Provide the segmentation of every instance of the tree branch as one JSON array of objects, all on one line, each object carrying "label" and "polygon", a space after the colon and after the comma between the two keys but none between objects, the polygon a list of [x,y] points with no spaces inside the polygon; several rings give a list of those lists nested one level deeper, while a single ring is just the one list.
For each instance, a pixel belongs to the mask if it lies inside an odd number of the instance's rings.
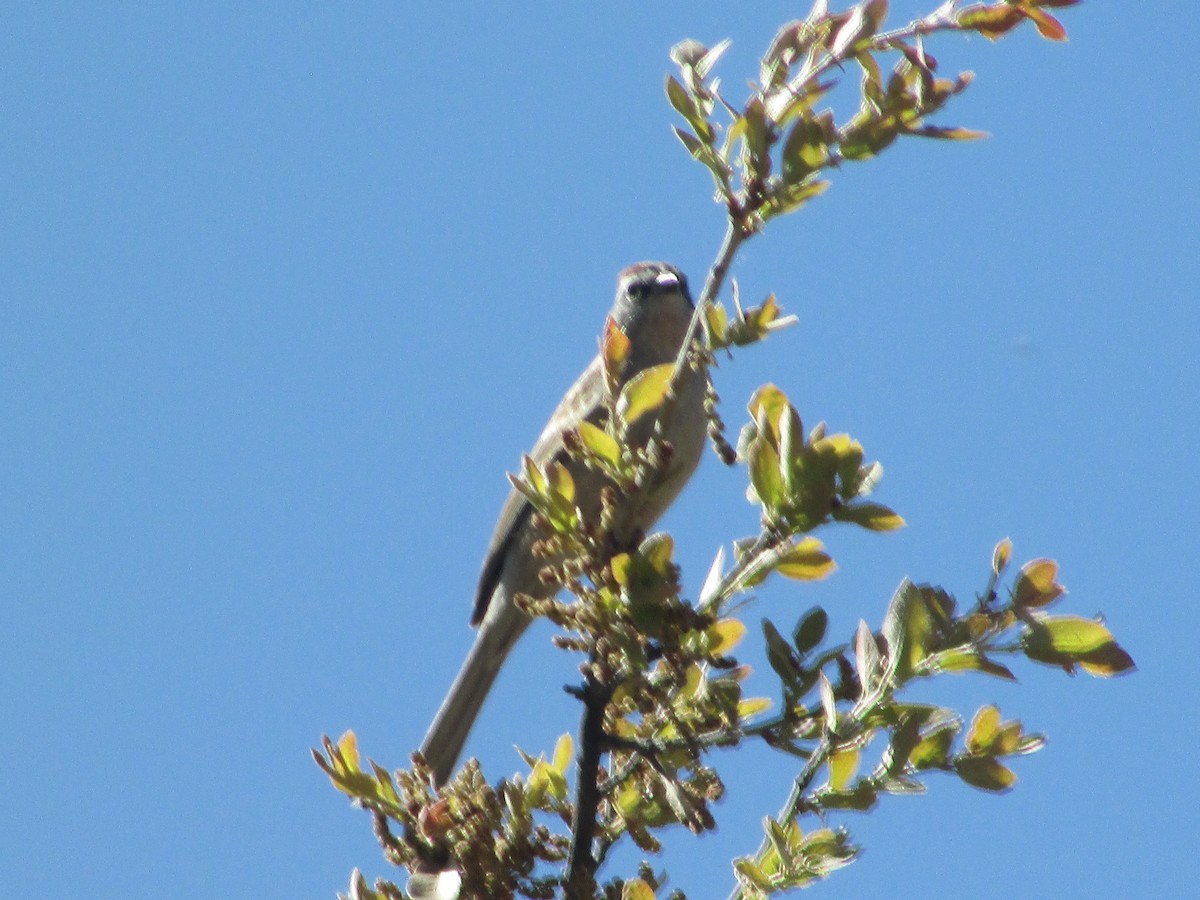
[{"label": "tree branch", "polygon": [[597,861],[593,850],[601,792],[597,776],[602,755],[605,750],[604,715],[614,687],[598,682],[589,671],[585,677],[584,687],[569,691],[583,702],[583,711],[581,719],[576,794],[571,830],[572,836],[566,882],[566,894],[568,898],[591,897]]}]

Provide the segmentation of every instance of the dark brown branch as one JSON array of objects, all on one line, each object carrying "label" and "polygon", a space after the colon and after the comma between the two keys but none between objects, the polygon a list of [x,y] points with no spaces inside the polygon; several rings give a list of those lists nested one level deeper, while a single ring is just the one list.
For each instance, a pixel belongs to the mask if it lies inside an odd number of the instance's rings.
[{"label": "dark brown branch", "polygon": [[572,837],[566,883],[567,898],[593,896],[592,886],[598,864],[594,852],[595,837],[601,794],[598,779],[601,758],[606,749],[606,736],[603,729],[604,715],[614,688],[596,681],[590,673],[586,676],[584,687],[569,691],[583,702],[583,711],[581,719],[575,806],[571,829]]}]

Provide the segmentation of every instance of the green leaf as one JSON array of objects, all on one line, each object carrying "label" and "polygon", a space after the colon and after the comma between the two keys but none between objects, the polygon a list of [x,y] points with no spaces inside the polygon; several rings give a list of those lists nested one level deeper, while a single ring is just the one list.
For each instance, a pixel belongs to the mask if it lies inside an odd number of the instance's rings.
[{"label": "green leaf", "polygon": [[911,752],[909,756],[909,761],[916,769],[939,768],[946,764],[949,758],[954,738],[958,730],[956,722],[934,728],[924,735]]},{"label": "green leaf", "polygon": [[993,705],[986,705],[977,711],[965,740],[966,747],[973,755],[991,751],[1000,731],[1001,720],[999,709]]},{"label": "green leaf", "polygon": [[601,342],[601,355],[605,370],[609,377],[614,380],[618,378],[626,363],[631,351],[631,342],[610,315],[606,320],[604,332]]},{"label": "green leaf", "polygon": [[614,468],[620,466],[621,452],[617,441],[608,434],[604,430],[585,420],[579,424],[578,429],[581,441],[586,448],[598,458]]},{"label": "green leaf", "polygon": [[784,143],[782,151],[782,169],[784,184],[789,186],[798,185],[829,162],[830,157],[827,137],[824,129],[818,124],[807,118],[800,118],[795,122]]},{"label": "green leaf", "polygon": [[546,483],[551,495],[559,497],[569,504],[575,503],[575,479],[571,477],[570,469],[566,468],[563,463],[557,462],[546,471]]},{"label": "green leaf", "polygon": [[855,659],[856,669],[860,685],[864,694],[870,694],[875,688],[878,683],[882,664],[882,658],[875,638],[865,620],[860,620],[855,634]]},{"label": "green leaf", "polygon": [[976,31],[987,39],[995,41],[1024,21],[1023,11],[1012,6],[1003,5],[983,6],[977,4],[959,12],[956,18],[958,26],[963,29]]},{"label": "green leaf", "polygon": [[674,369],[674,363],[664,363],[641,370],[623,388],[617,402],[617,413],[627,425],[632,425],[643,415],[661,406],[667,394]]},{"label": "green leaf", "polygon": [[909,133],[918,136],[937,139],[959,141],[971,141],[984,139],[990,137],[988,132],[981,131],[960,127],[942,127],[930,125],[925,125],[908,131]]},{"label": "green leaf", "polygon": [[787,395],[775,385],[769,383],[759,387],[752,396],[747,407],[751,419],[757,422],[765,422],[769,427],[769,433],[777,443],[780,435],[780,422],[791,406]]},{"label": "green leaf", "polygon": [[563,733],[556,743],[552,762],[552,766],[555,771],[564,775],[572,760],[574,750],[572,736],[568,733]]},{"label": "green leaf", "polygon": [[1029,632],[1030,636],[1025,645],[1027,650],[1034,646],[1044,646],[1055,652],[1075,657],[1095,650],[1115,640],[1110,631],[1100,622],[1082,617],[1068,615],[1042,618]]},{"label": "green leaf", "polygon": [[744,124],[745,157],[751,174],[765,178],[767,172],[762,170],[769,165],[768,153],[775,137],[771,124],[767,119],[763,102],[759,97],[753,97],[745,106],[741,120]]},{"label": "green leaf", "polygon": [[655,900],[655,892],[647,882],[639,878],[624,882],[622,889],[621,900]]},{"label": "green leaf", "polygon": [[832,754],[829,760],[829,784],[835,791],[843,791],[848,788],[852,779],[857,772],[860,758],[860,752],[858,748],[846,747]]},{"label": "green leaf", "polygon": [[707,633],[713,640],[709,652],[715,656],[725,655],[742,641],[746,631],[746,625],[737,619],[726,619],[715,623],[707,629]]},{"label": "green leaf", "polygon": [[674,540],[668,532],[655,532],[645,538],[638,548],[638,554],[644,558],[658,577],[664,578],[669,577],[674,548]]},{"label": "green leaf", "polygon": [[1035,24],[1040,34],[1046,39],[1060,42],[1064,42],[1068,39],[1065,27],[1053,16],[1037,8],[1027,7],[1024,12]]},{"label": "green leaf", "polygon": [[778,556],[775,568],[781,575],[797,580],[819,580],[825,578],[836,569],[836,563],[823,551],[823,545],[817,538],[805,537]]},{"label": "green leaf", "polygon": [[1013,591],[1013,602],[1018,606],[1029,608],[1036,608],[1048,605],[1067,592],[1057,581],[1058,566],[1054,560],[1042,558],[1031,561],[1022,566]]},{"label": "green leaf", "polygon": [[703,111],[697,103],[695,98],[672,76],[667,77],[666,90],[669,102],[692,127],[701,141],[706,144],[711,145],[715,139],[715,134]]},{"label": "green leaf", "polygon": [[814,607],[801,618],[793,632],[793,642],[797,650],[802,657],[819,645],[824,638],[828,624],[828,615],[822,607]]},{"label": "green leaf", "polygon": [[994,574],[998,577],[1002,574],[1011,559],[1012,549],[1012,540],[1006,537],[996,544],[993,552],[992,565]]},{"label": "green leaf", "polygon": [[1088,674],[1099,677],[1107,677],[1133,670],[1136,666],[1131,656],[1114,641],[1089,653],[1078,661],[1080,666]]},{"label": "green leaf", "polygon": [[780,457],[775,447],[766,436],[760,433],[750,444],[746,454],[751,484],[758,499],[768,516],[775,516],[786,503],[786,493],[780,468]]},{"label": "green leaf", "polygon": [[883,532],[894,530],[905,525],[904,519],[888,507],[881,504],[870,502],[858,502],[834,508],[831,513],[832,518],[838,521],[853,523],[872,531]]},{"label": "green leaf", "polygon": [[744,721],[753,717],[771,708],[773,702],[768,698],[747,698],[738,702],[737,713],[739,721]]},{"label": "green leaf", "polygon": [[885,771],[890,778],[902,778],[912,753],[921,740],[921,719],[916,716],[902,716],[898,724],[893,728],[890,741],[883,758]]},{"label": "green leaf", "polygon": [[762,628],[767,647],[768,661],[772,668],[779,676],[785,685],[794,686],[797,682],[800,666],[799,661],[789,645],[769,619],[763,618],[762,623]]},{"label": "green leaf", "polygon": [[697,160],[704,161],[707,155],[707,148],[695,135],[677,126],[672,126],[672,129],[676,136],[688,151],[691,156]]},{"label": "green leaf", "polygon": [[838,31],[830,47],[830,54],[836,58],[843,58],[862,41],[872,37],[886,16],[887,0],[868,0],[852,7],[850,16]]},{"label": "green leaf", "polygon": [[893,594],[883,621],[881,632],[888,648],[889,670],[886,675],[893,683],[902,684],[909,679],[922,661],[928,656],[935,633],[934,625],[921,590],[906,578]]},{"label": "green leaf", "polygon": [[846,809],[866,812],[874,807],[878,800],[878,789],[866,780],[861,780],[852,790],[844,791],[833,791],[820,795],[820,806],[829,809]]},{"label": "green leaf", "polygon": [[819,694],[825,721],[826,728],[831,732],[836,733],[838,722],[835,697],[832,685],[825,673],[821,670],[818,676]]},{"label": "green leaf", "polygon": [[728,342],[728,319],[726,309],[719,303],[713,302],[706,305],[704,312],[705,323],[709,337],[710,345],[714,349],[726,346]]},{"label": "green leaf", "polygon": [[931,667],[938,671],[952,672],[977,671],[1012,681],[1016,680],[1012,672],[1006,667],[985,656],[973,647],[957,647],[935,654],[930,661]]},{"label": "green leaf", "polygon": [[1003,792],[1009,790],[1016,783],[1016,775],[1008,768],[993,758],[985,757],[963,757],[955,760],[954,767],[957,774],[967,783],[977,788],[992,792]]},{"label": "green leaf", "polygon": [[1027,628],[1020,639],[1027,656],[1033,660],[1061,667],[1071,673],[1077,664],[1090,674],[1105,677],[1134,669],[1135,664],[1129,654],[1120,647],[1104,625],[1094,620],[1073,616],[1042,617]]},{"label": "green leaf", "polygon": [[830,181],[811,177],[797,184],[786,184],[777,192],[773,194],[768,205],[764,206],[761,214],[765,220],[776,216],[788,214],[799,209],[813,199],[823,194],[831,185]]},{"label": "green leaf", "polygon": [[771,892],[774,886],[772,880],[751,860],[747,858],[739,858],[734,863],[735,871],[757,889],[766,893]]},{"label": "green leaf", "polygon": [[842,157],[852,161],[864,161],[877,155],[893,143],[899,134],[899,125],[892,116],[877,120],[864,116],[861,120],[857,115],[845,130],[843,140],[840,148]]}]

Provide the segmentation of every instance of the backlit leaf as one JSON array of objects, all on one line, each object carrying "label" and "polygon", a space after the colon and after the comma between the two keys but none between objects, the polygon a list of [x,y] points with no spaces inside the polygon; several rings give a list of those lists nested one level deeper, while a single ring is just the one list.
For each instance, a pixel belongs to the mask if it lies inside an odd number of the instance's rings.
[{"label": "backlit leaf", "polygon": [[992,563],[993,571],[997,576],[1001,575],[1011,559],[1012,549],[1012,541],[1008,537],[998,542],[994,549],[993,554]]},{"label": "backlit leaf", "polygon": [[1013,591],[1013,601],[1016,605],[1028,608],[1034,608],[1046,606],[1065,593],[1065,589],[1056,581],[1058,570],[1055,560],[1042,558],[1031,561],[1022,566]]},{"label": "backlit leaf", "polygon": [[585,447],[602,460],[613,466],[619,465],[621,453],[617,441],[602,429],[588,421],[582,421],[578,427],[580,438]]},{"label": "backlit leaf", "polygon": [[646,413],[656,409],[662,404],[666,396],[674,368],[674,363],[664,363],[659,365],[643,369],[624,386],[617,403],[617,413],[627,425],[631,425]]},{"label": "backlit leaf", "polygon": [[831,755],[829,762],[830,778],[830,786],[835,790],[842,791],[849,787],[850,783],[858,769],[860,754],[859,748],[845,748]]},{"label": "backlit leaf", "polygon": [[648,883],[641,879],[633,879],[625,882],[622,888],[621,900],[655,900],[655,893]]},{"label": "backlit leaf", "polygon": [[714,655],[725,655],[740,643],[746,632],[746,625],[737,619],[725,619],[714,624],[706,630],[713,641],[709,651]]},{"label": "backlit leaf", "polygon": [[988,757],[964,757],[955,761],[954,766],[957,773],[965,782],[977,788],[993,792],[1003,792],[1008,790],[1016,783],[1016,775],[1008,768],[996,760]]},{"label": "backlit leaf", "polygon": [[791,547],[778,558],[776,571],[789,578],[800,580],[817,580],[825,578],[836,569],[836,563],[824,552],[822,543],[816,538],[806,537]]},{"label": "backlit leaf", "polygon": [[1000,725],[1000,712],[994,705],[984,705],[976,714],[965,740],[967,749],[974,753],[978,753],[990,750],[999,733]]},{"label": "backlit leaf", "polygon": [[831,515],[834,520],[853,523],[872,531],[883,532],[897,529],[905,525],[904,519],[888,507],[881,504],[870,502],[859,502],[833,508]]}]

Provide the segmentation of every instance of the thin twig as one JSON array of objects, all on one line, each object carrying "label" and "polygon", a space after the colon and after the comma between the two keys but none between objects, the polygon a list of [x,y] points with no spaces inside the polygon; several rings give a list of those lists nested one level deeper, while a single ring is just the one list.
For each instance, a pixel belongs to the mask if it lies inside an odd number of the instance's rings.
[{"label": "thin twig", "polygon": [[[804,768],[794,782],[788,798],[776,821],[786,824],[797,815],[801,802],[816,776],[831,754],[833,743],[828,741],[823,741],[807,761]],[[740,883],[730,895],[730,900],[743,900],[746,896]],[[754,858],[760,858],[769,848],[769,842],[765,837]]]}]

